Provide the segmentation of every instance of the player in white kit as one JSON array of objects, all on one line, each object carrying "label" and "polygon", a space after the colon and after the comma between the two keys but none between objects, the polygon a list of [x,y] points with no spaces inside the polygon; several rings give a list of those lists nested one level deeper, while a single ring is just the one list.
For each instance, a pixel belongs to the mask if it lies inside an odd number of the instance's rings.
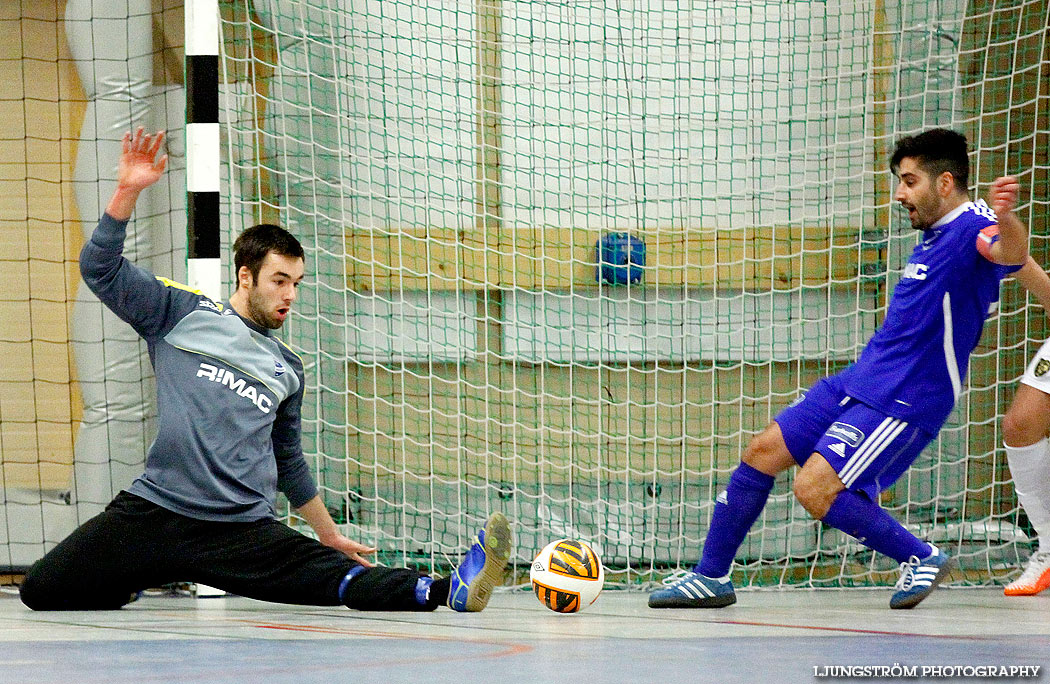
[{"label": "player in white kit", "polygon": [[[1027,368],[1014,399],[1003,420],[1004,443],[1017,497],[1038,537],[1038,547],[1031,555],[1021,576],[1007,586],[1003,592],[1008,596],[1033,596],[1050,587],[1050,448],[1047,437],[1050,427],[1050,340],[1046,340]],[[1050,312],[1050,278],[1040,271],[1041,278],[1033,277],[1031,283],[1025,282],[1027,288],[1041,304],[1046,312]]]}]

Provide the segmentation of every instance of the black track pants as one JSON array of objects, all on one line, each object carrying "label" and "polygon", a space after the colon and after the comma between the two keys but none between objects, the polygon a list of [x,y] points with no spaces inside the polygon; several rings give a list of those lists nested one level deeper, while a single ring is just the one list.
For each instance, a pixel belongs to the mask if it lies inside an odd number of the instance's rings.
[{"label": "black track pants", "polygon": [[[339,588],[344,576],[357,564],[345,555],[295,531],[283,523],[270,519],[248,522],[219,522],[198,520],[174,513],[132,494],[121,492],[102,513],[85,523],[30,568],[21,587],[21,600],[33,610],[96,610],[121,608],[139,590],[180,581],[200,582],[237,595],[266,601],[306,605],[340,605]],[[431,610],[435,605],[421,606],[415,601],[414,590],[419,573],[409,569],[373,568],[358,575],[349,585],[344,597],[346,605],[364,610]]]}]

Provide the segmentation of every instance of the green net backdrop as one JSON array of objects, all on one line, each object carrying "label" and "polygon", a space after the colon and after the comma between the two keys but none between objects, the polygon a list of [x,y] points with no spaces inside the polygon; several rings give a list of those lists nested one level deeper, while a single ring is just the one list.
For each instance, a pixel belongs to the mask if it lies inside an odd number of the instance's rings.
[{"label": "green net backdrop", "polygon": [[[750,437],[812,382],[852,361],[878,324],[916,235],[893,202],[888,156],[896,137],[938,124],[958,128],[971,139],[976,194],[1004,172],[1020,175],[1024,188],[1020,213],[1031,229],[1033,254],[1047,264],[1050,56],[1047,2],[624,0],[381,0],[311,2],[285,1],[223,4],[222,105],[227,238],[255,220],[278,221],[295,232],[307,249],[308,276],[285,336],[306,363],[305,445],[329,507],[350,536],[381,547],[381,561],[445,572],[490,511],[502,510],[513,519],[520,573],[543,545],[564,535],[593,543],[614,582],[643,583],[696,562],[714,502]],[[908,527],[958,555],[965,583],[998,583],[1028,553],[1030,532],[1012,494],[997,427],[1026,361],[1047,333],[1043,314],[1011,281],[977,351],[962,399],[942,433],[882,502]],[[896,567],[804,514],[783,477],[739,555],[733,579],[742,585],[857,586],[892,581]],[[645,275],[638,284],[614,285],[595,281],[595,242],[613,232],[628,232],[646,243]]]}]

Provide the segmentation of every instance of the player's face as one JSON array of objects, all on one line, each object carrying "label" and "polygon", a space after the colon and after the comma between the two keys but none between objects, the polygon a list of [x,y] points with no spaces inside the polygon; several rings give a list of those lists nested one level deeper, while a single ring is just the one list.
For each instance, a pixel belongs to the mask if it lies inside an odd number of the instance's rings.
[{"label": "player's face", "polygon": [[899,183],[895,193],[895,198],[907,210],[912,227],[918,230],[925,230],[938,220],[945,212],[943,208],[944,200],[937,190],[934,179],[920,167],[914,158],[906,157],[901,160],[898,170]]},{"label": "player's face", "polygon": [[269,329],[278,329],[282,327],[297,296],[297,289],[304,276],[304,264],[302,259],[289,257],[269,252],[261,265],[258,277],[255,282],[247,286],[247,309],[248,317],[258,324]]}]

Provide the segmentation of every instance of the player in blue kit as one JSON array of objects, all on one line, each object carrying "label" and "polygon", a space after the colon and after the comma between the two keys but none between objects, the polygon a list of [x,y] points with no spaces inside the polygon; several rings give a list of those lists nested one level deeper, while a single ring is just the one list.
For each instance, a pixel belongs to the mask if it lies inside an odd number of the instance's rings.
[{"label": "player in blue kit", "polygon": [[[237,289],[226,302],[219,302],[134,266],[122,254],[126,226],[141,192],[161,178],[168,157],[160,154],[164,134],[144,135],[141,129],[126,137],[118,171],[118,186],[80,259],[81,273],[94,294],[146,340],[157,381],[158,434],[147,455],[145,473],[114,499],[101,514],[87,521],[30,568],[20,589],[21,601],[34,610],[119,609],[142,589],[188,580],[259,600],[308,605],[341,605],[363,610],[432,610],[441,605],[468,612],[483,610],[509,559],[512,535],[506,517],[493,513],[450,578],[433,579],[410,569],[375,567],[365,556],[376,551],[341,534],[319,496],[301,447],[301,408],[304,386],[303,364],[296,354],[271,334],[287,320],[304,274],[304,250],[294,236],[278,226],[262,225],[247,229],[234,243]],[[317,541],[276,520],[275,498],[279,490],[317,534]]]},{"label": "player in blue kit", "polygon": [[690,574],[649,595],[650,608],[693,608],[724,607],[737,601],[728,573],[737,550],[763,509],[777,474],[797,465],[793,493],[809,514],[900,563],[902,573],[890,601],[890,608],[911,608],[923,600],[949,573],[953,564],[948,554],[914,536],[878,505],[879,493],[892,486],[939,431],[960,394],[970,354],[979,341],[985,319],[997,306],[1001,278],[1020,269],[1022,282],[1043,272],[1028,255],[1027,229],[1014,212],[1020,187],[1013,177],[994,180],[989,192],[990,208],[983,200],[970,201],[967,192],[969,169],[965,136],[951,130],[935,129],[898,141],[890,166],[899,179],[894,198],[907,210],[912,227],[923,232],[893,293],[883,324],[868,342],[857,361],[836,375],[821,379],[750,441],[725,490],[718,495],[700,561]]}]

